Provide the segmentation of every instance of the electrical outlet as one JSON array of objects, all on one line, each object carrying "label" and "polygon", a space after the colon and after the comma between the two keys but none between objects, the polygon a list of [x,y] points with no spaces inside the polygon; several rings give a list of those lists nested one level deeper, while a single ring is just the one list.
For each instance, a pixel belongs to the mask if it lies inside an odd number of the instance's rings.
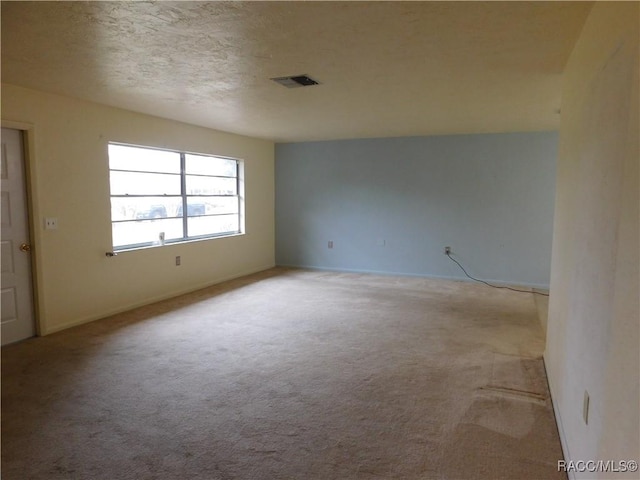
[{"label": "electrical outlet", "polygon": [[176,266],[180,266],[181,264],[181,256],[176,256],[175,259],[175,264]]},{"label": "electrical outlet", "polygon": [[328,247],[329,249],[333,249],[334,243],[333,245],[333,241],[328,241]]},{"label": "electrical outlet", "polygon": [[50,230],[56,230],[58,227],[57,218],[54,218],[48,217],[44,219],[44,223],[45,229]]},{"label": "electrical outlet", "polygon": [[451,247],[449,246],[445,246],[444,249],[444,253],[445,255],[449,255],[451,252]]}]

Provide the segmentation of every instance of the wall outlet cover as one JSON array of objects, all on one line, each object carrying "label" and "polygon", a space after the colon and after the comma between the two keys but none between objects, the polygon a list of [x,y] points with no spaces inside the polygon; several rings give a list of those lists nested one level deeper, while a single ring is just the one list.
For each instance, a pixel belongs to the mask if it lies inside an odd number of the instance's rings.
[{"label": "wall outlet cover", "polygon": [[54,230],[58,228],[58,223],[57,218],[49,217],[48,217],[44,219],[44,223],[45,229],[50,230]]}]

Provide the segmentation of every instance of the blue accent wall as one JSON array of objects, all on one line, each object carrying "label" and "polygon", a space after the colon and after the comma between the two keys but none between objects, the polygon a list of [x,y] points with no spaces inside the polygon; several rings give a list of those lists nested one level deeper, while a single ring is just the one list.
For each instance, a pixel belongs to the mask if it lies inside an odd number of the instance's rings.
[{"label": "blue accent wall", "polygon": [[[558,136],[556,132],[519,133],[390,138],[276,144],[276,263],[284,265],[354,271],[390,273],[464,279],[463,273],[443,254],[444,246],[451,246],[454,256],[472,275],[486,280],[547,288],[549,283]],[[328,241],[333,241],[333,249],[328,248]]]}]

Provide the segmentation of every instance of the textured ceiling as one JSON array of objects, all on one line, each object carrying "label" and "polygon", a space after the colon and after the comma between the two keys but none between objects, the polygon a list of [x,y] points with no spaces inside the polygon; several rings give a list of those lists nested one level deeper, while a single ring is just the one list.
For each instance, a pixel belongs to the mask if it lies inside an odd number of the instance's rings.
[{"label": "textured ceiling", "polygon": [[[593,3],[589,2],[2,2],[2,81],[231,132],[280,141],[294,141],[415,135],[545,130],[559,127],[560,75]],[[313,87],[286,89],[269,78],[306,73],[322,83]]]}]

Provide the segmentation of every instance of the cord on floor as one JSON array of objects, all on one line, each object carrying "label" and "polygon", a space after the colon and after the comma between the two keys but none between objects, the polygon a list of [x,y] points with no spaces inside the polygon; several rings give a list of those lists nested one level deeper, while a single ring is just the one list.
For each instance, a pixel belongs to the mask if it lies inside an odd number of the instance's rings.
[{"label": "cord on floor", "polygon": [[447,252],[446,254],[448,258],[458,265],[459,267],[464,273],[467,277],[474,281],[482,283],[490,287],[502,289],[506,289],[517,292],[524,293],[531,293],[543,296],[549,296],[549,294],[539,292],[532,290],[531,291],[516,289],[511,287],[505,286],[494,285],[490,283],[480,279],[478,279],[468,274],[464,267],[456,260],[452,256],[451,258],[451,253]]}]

